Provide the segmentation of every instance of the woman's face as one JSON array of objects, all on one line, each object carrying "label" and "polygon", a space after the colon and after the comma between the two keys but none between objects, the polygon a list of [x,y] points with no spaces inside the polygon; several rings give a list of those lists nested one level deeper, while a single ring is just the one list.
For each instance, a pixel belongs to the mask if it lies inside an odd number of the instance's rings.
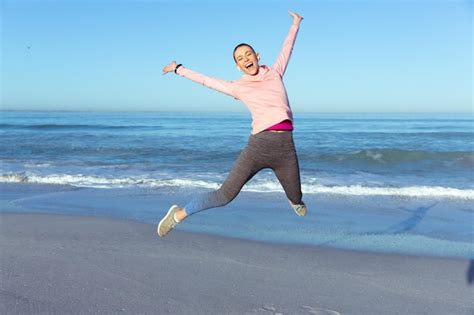
[{"label": "woman's face", "polygon": [[251,47],[243,45],[237,48],[234,54],[235,59],[237,64],[237,67],[242,70],[245,74],[252,75],[257,75],[259,67],[258,62],[259,55],[255,53]]}]

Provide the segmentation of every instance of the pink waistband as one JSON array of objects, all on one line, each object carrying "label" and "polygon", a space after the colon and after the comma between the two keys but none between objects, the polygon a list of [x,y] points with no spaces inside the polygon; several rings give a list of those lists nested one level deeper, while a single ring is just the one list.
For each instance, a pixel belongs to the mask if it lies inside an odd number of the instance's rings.
[{"label": "pink waistband", "polygon": [[270,131],[275,130],[284,130],[289,131],[293,130],[293,125],[291,121],[289,120],[285,120],[272,126],[266,129],[266,130]]}]

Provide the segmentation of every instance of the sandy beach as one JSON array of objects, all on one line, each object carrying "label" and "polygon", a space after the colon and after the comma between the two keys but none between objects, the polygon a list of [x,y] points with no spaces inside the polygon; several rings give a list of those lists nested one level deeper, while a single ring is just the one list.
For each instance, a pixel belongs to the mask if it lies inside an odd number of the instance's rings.
[{"label": "sandy beach", "polygon": [[155,226],[122,219],[66,215],[1,213],[1,261],[0,314],[77,314],[81,313],[180,314],[474,314],[474,287],[468,282],[472,274],[469,260],[410,256],[341,250],[312,246],[292,246],[233,239],[186,232],[177,230],[162,240],[155,235]]},{"label": "sandy beach", "polygon": [[[350,1],[118,1],[92,0],[70,1],[2,0],[2,63],[0,116],[0,315],[69,314],[302,315],[474,315],[474,108],[472,104],[472,1]],[[183,209],[175,218],[185,220],[163,239],[157,236],[157,225],[173,206]]]}]

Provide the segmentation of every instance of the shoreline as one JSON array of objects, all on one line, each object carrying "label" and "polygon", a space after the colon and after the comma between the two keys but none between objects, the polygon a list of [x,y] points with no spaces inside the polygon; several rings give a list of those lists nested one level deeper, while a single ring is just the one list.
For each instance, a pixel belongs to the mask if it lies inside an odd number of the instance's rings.
[{"label": "shoreline", "polygon": [[[218,233],[214,233],[209,231],[199,231],[184,229],[182,225],[179,225],[169,233],[172,234],[180,233],[189,238],[198,237],[224,240],[230,242],[240,242],[254,244],[259,244],[263,246],[280,246],[294,248],[299,248],[303,250],[318,250],[322,251],[326,250],[330,251],[356,253],[371,255],[369,254],[377,255],[418,258],[463,261],[474,261],[474,257],[452,256],[425,254],[422,253],[418,254],[396,251],[384,251],[359,248],[339,247],[322,243],[322,244],[301,243],[288,241],[257,239],[252,239],[247,237],[231,236]],[[149,231],[154,232],[157,240],[165,240],[167,236],[162,238],[157,236],[156,228],[160,218],[156,220],[156,224],[142,221],[132,218],[121,217],[109,214],[96,214],[96,215],[84,213],[38,212],[26,210],[19,211],[15,210],[8,211],[2,209],[0,212],[0,219],[3,215],[10,216],[48,216],[71,217],[71,219],[78,218],[94,220],[94,219],[129,222],[132,224],[137,224],[149,227]]]},{"label": "shoreline", "polygon": [[[288,207],[284,194],[265,194],[249,192],[243,192],[233,202],[222,208],[211,209],[191,218],[176,228],[179,230],[268,243],[285,244],[295,246],[324,246],[346,250],[365,251],[417,256],[465,258],[469,259],[474,258],[474,245],[472,241],[472,211],[468,210],[470,203],[435,200],[415,199],[411,200],[380,197],[339,197],[321,194],[306,196],[305,201],[309,208],[309,213],[303,220],[295,215],[292,209]],[[100,189],[75,187],[71,186],[25,184],[0,184],[2,193],[1,207],[4,213],[7,209],[14,213],[45,213],[88,216],[100,216],[130,220],[156,225],[172,204],[184,205],[194,194],[203,192],[203,190],[182,189],[178,190],[161,190],[134,188]]]},{"label": "shoreline", "polygon": [[152,225],[127,219],[68,214],[51,214],[5,213],[0,214],[1,273],[0,311],[5,314],[28,313],[101,313],[240,314],[409,314],[473,314],[472,292],[473,260],[456,258],[445,258],[346,250],[310,245],[278,244],[175,230],[164,238],[158,238]]}]

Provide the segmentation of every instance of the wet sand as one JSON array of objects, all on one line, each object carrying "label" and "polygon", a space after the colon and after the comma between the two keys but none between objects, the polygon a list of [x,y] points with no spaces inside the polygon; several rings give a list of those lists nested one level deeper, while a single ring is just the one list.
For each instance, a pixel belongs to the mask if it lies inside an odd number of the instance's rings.
[{"label": "wet sand", "polygon": [[474,314],[473,262],[465,259],[435,258],[341,250],[323,247],[273,244],[190,233],[179,230],[173,231],[165,238],[157,238],[155,226],[122,219],[66,215],[1,213],[0,221],[0,314],[34,314],[38,313],[59,314],[99,313],[162,314]]}]

